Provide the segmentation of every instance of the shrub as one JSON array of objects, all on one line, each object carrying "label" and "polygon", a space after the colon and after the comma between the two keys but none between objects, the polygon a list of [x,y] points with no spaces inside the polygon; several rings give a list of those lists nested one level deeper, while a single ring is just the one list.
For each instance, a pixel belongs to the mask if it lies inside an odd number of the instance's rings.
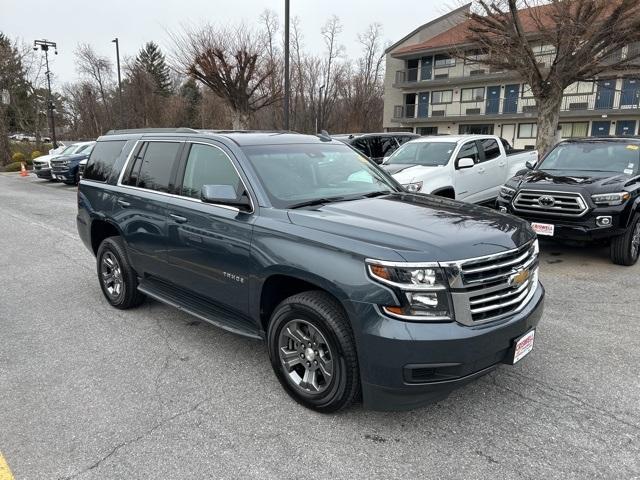
[{"label": "shrub", "polygon": [[17,161],[17,163],[24,162],[26,159],[25,155],[21,152],[17,152],[12,155],[12,160],[15,164]]},{"label": "shrub", "polygon": [[40,151],[36,150],[35,150],[31,152],[31,159],[33,160],[43,155],[42,154]]},{"label": "shrub", "polygon": [[14,162],[7,165],[3,168],[4,171],[9,172],[17,172],[21,170],[21,162]]}]

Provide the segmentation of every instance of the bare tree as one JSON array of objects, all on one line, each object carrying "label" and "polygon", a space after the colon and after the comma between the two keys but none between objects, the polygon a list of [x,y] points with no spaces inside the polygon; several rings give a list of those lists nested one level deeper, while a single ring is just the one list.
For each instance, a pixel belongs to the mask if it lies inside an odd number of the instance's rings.
[{"label": "bare tree", "polygon": [[344,55],[344,46],[338,43],[338,37],[342,30],[342,26],[338,17],[334,15],[326,22],[321,31],[326,50],[326,55],[323,62],[324,78],[324,92],[320,107],[320,115],[323,125],[327,124],[329,120],[329,113],[336,101],[338,94],[338,85],[344,72],[343,68],[338,62],[340,58]]},{"label": "bare tree", "polygon": [[240,129],[248,128],[250,118],[253,113],[278,101],[281,97],[281,91],[271,91],[268,84],[275,71],[274,66],[263,53],[266,47],[264,34],[253,30],[243,25],[233,28],[215,27],[210,24],[200,28],[185,29],[182,34],[171,34],[174,44],[172,63],[176,69],[203,83],[214,93],[225,101],[231,110],[233,128]]},{"label": "bare tree", "polygon": [[109,129],[112,124],[112,116],[111,103],[108,97],[108,92],[113,82],[113,64],[108,58],[98,55],[89,44],[79,44],[75,52],[77,71],[88,80],[95,85],[99,94],[105,114],[105,123],[107,123]]},{"label": "bare tree", "polygon": [[[553,0],[546,2],[531,0],[479,0],[480,11],[469,13],[469,25],[467,31],[462,33],[460,39],[463,43],[478,46],[484,55],[482,62],[492,68],[517,71],[529,85],[537,104],[538,128],[537,149],[544,154],[553,145],[558,123],[564,89],[576,81],[593,81],[597,76],[606,72],[617,71],[639,66],[640,50],[628,49],[629,44],[640,41],[640,3],[636,0]],[[535,43],[550,45],[554,48],[554,56],[550,64],[540,63],[532,48]]]}]

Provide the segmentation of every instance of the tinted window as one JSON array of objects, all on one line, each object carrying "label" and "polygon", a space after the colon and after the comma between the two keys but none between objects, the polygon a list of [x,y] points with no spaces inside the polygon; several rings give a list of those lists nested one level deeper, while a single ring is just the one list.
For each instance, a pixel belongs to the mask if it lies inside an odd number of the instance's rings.
[{"label": "tinted window", "polygon": [[366,156],[371,157],[371,153],[369,148],[369,144],[368,140],[364,138],[360,138],[353,141],[351,145],[359,151],[366,155]]},{"label": "tinted window", "polygon": [[491,160],[500,157],[500,150],[497,141],[493,139],[485,139],[480,141],[483,146],[485,157],[485,161]]},{"label": "tinted window", "polygon": [[122,180],[122,184],[125,185],[136,186],[140,169],[141,164],[143,159],[147,144],[145,143],[138,146],[128,164],[127,169],[124,176]]},{"label": "tinted window", "polygon": [[113,167],[127,141],[101,141],[96,144],[92,151],[86,166],[83,176],[84,179],[100,181],[106,181],[112,170]]},{"label": "tinted window", "polygon": [[235,169],[227,155],[221,149],[212,146],[197,144],[193,144],[190,149],[183,179],[181,193],[183,195],[199,199],[203,185],[232,185],[238,194],[241,186],[241,181]]},{"label": "tinted window", "polygon": [[163,192],[168,192],[172,172],[177,154],[180,148],[181,144],[176,142],[149,142],[146,148],[138,176],[137,187]]},{"label": "tinted window", "polygon": [[475,141],[472,141],[465,144],[460,150],[456,158],[458,159],[465,158],[472,158],[476,164],[479,162],[479,154],[477,146]]},{"label": "tinted window", "polygon": [[386,157],[390,155],[398,148],[398,143],[394,137],[381,137],[381,157]]}]

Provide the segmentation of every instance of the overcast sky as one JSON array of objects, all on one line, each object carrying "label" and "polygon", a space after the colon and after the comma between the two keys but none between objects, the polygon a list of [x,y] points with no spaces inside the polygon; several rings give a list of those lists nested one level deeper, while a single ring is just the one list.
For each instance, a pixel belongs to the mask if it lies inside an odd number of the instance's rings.
[{"label": "overcast sky", "polygon": [[[243,21],[256,24],[262,11],[268,8],[277,12],[282,22],[285,0],[157,0],[106,0],[98,2],[94,0],[0,0],[0,30],[12,38],[19,38],[30,44],[36,39],[46,38],[57,43],[59,55],[52,58],[51,70],[56,75],[56,85],[77,78],[73,53],[78,43],[89,43],[101,54],[115,58],[114,37],[120,37],[121,58],[135,55],[144,42],[154,40],[166,51],[170,46],[166,31],[179,30],[181,24],[198,24],[209,21],[230,24]],[[373,22],[382,23],[385,41],[395,42],[418,26],[446,12],[459,3],[454,0],[291,0],[291,16],[300,18],[306,51],[320,53],[323,47],[320,31],[322,26],[331,15],[336,14],[341,20],[344,29],[339,41],[346,46],[347,56],[356,57],[359,51],[356,35]]]}]

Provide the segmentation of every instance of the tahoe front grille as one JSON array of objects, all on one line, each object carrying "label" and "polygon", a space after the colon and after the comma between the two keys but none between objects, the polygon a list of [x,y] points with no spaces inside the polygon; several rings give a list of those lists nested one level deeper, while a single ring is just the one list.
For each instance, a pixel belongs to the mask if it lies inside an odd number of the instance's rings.
[{"label": "tahoe front grille", "polygon": [[581,216],[587,212],[588,206],[580,193],[549,191],[529,190],[520,190],[513,201],[513,209],[520,212],[541,213],[551,215],[575,217]]},{"label": "tahoe front grille", "polygon": [[457,275],[453,275],[452,294],[456,320],[461,323],[471,325],[493,321],[518,312],[530,301],[538,285],[538,249],[536,240],[515,249],[503,253],[462,261],[454,263]]}]

